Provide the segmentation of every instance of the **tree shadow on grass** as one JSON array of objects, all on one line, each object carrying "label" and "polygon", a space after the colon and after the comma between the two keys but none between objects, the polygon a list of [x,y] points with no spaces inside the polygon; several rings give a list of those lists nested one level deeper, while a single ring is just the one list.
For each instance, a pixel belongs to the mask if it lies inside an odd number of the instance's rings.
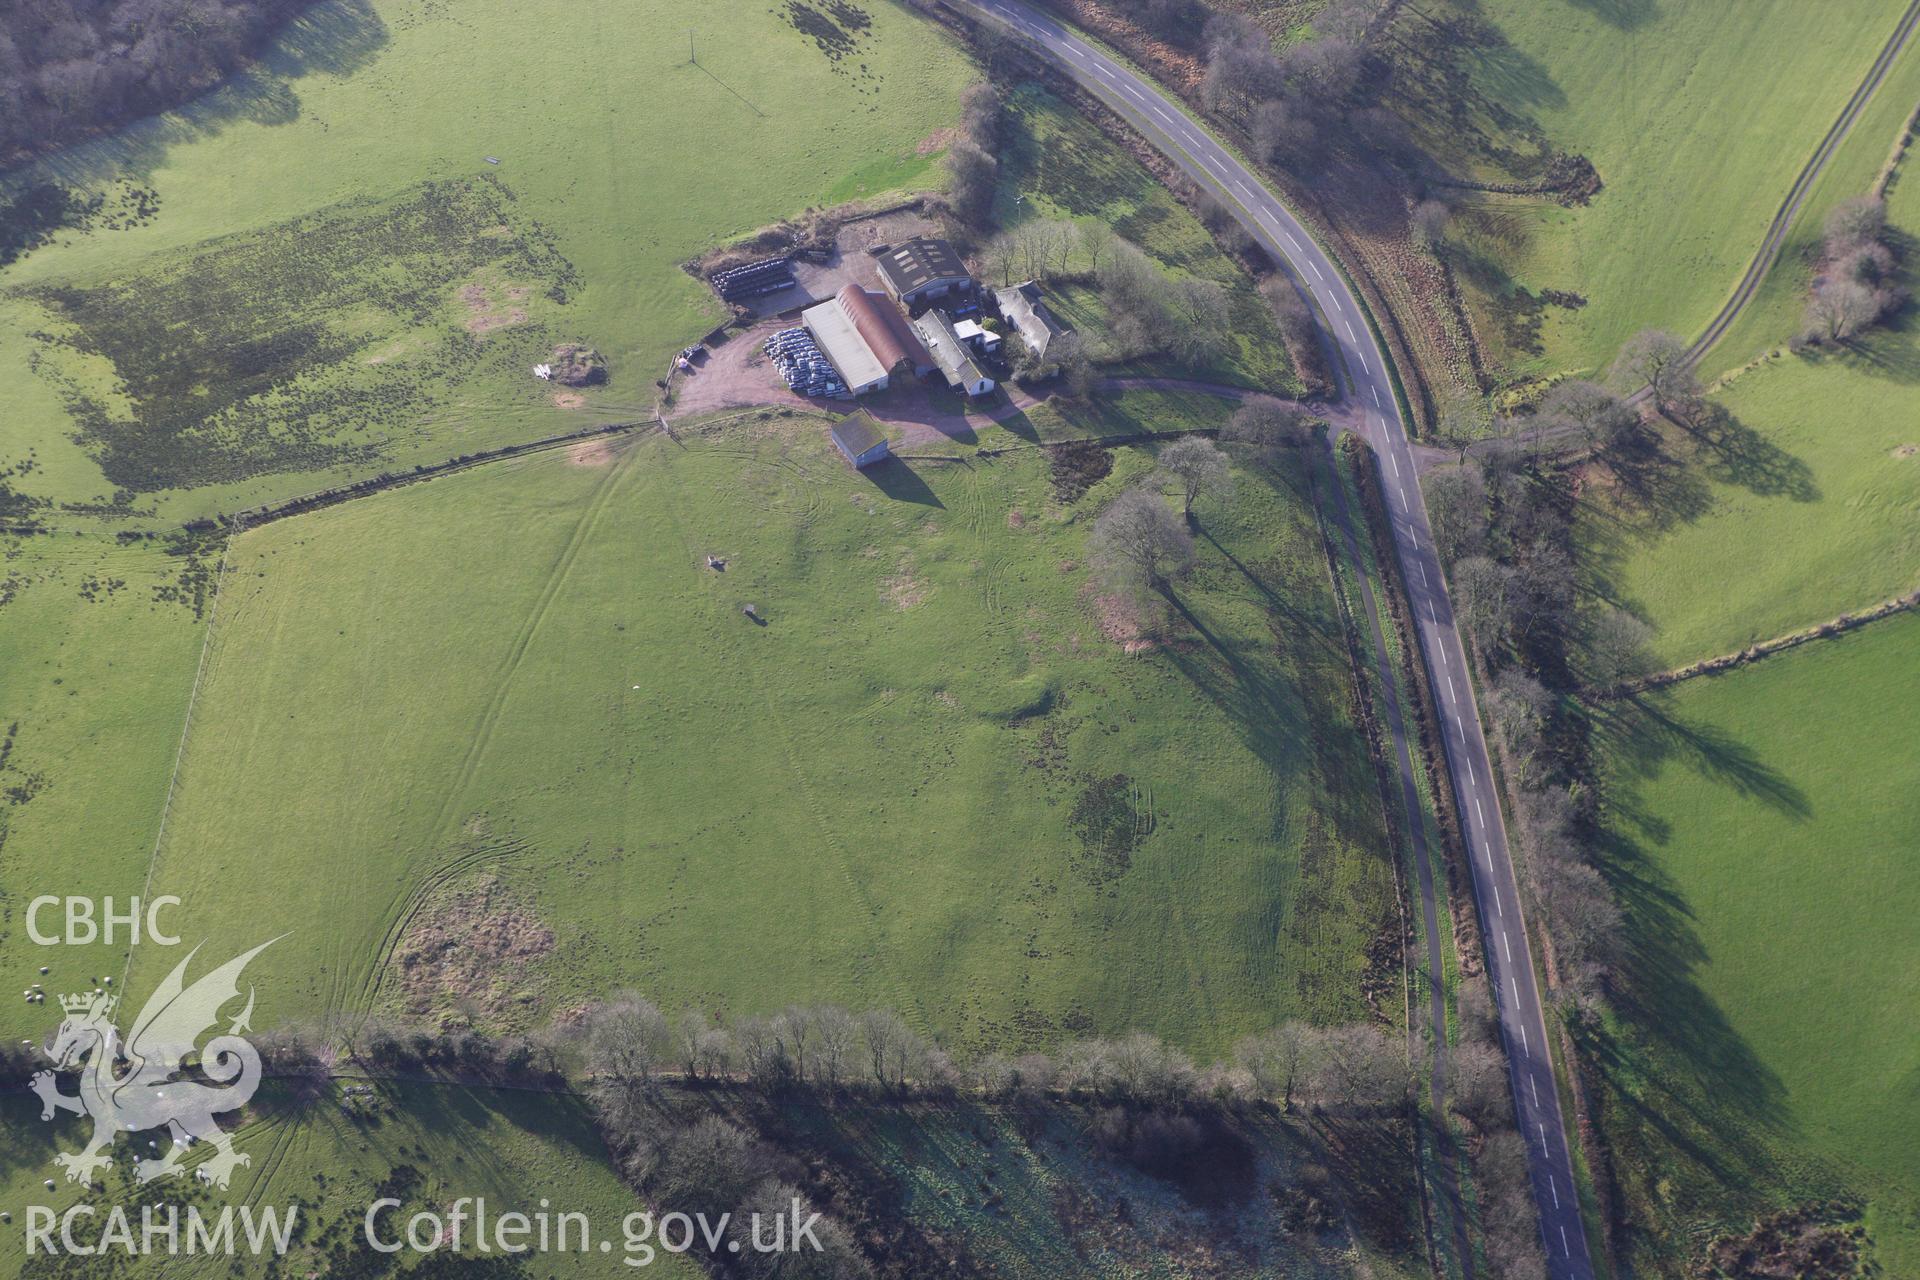
[{"label": "tree shadow on grass", "polygon": [[1821,495],[1807,464],[1734,416],[1724,405],[1714,401],[1702,401],[1687,412],[1678,425],[1701,446],[1697,459],[1709,477],[1764,497],[1785,497],[1796,502],[1815,502]]},{"label": "tree shadow on grass", "polygon": [[299,120],[302,105],[293,83],[314,73],[345,77],[367,66],[390,41],[389,30],[369,0],[333,0],[313,6],[277,34],[254,63],[199,97],[171,111],[130,123],[104,136],[33,161],[14,171],[34,181],[56,180],[75,186],[92,186],[128,177],[147,179],[164,164],[173,147],[217,135],[234,124],[282,125]]},{"label": "tree shadow on grass", "polygon": [[1656,0],[1566,0],[1572,7],[1592,13],[1607,24],[1623,31],[1632,30],[1657,19],[1660,15],[1660,7]]},{"label": "tree shadow on grass", "polygon": [[1786,1177],[1772,1144],[1795,1130],[1784,1086],[1702,986],[1701,972],[1713,959],[1700,936],[1693,907],[1684,898],[1657,851],[1674,837],[1671,826],[1643,805],[1637,789],[1671,767],[1688,768],[1731,788],[1743,799],[1805,822],[1813,810],[1799,787],[1716,726],[1681,717],[1670,695],[1657,693],[1587,707],[1595,748],[1615,763],[1608,792],[1609,827],[1597,840],[1597,861],[1625,915],[1611,1019],[1579,1031],[1587,1059],[1606,1087],[1605,1102],[1631,1114],[1629,1125],[1650,1146],[1625,1155],[1631,1175],[1713,1187],[1714,1207],[1690,1206],[1686,1213],[1744,1211]]}]

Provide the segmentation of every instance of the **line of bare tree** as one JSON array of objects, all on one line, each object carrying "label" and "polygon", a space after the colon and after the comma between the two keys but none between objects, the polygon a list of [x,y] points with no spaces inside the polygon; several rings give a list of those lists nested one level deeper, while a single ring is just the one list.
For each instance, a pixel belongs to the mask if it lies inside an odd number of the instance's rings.
[{"label": "line of bare tree", "polygon": [[985,80],[970,84],[962,93],[960,121],[944,160],[950,178],[948,202],[955,216],[964,224],[977,228],[986,226],[991,220],[999,168],[998,153],[1004,129],[1004,109],[995,87]]}]

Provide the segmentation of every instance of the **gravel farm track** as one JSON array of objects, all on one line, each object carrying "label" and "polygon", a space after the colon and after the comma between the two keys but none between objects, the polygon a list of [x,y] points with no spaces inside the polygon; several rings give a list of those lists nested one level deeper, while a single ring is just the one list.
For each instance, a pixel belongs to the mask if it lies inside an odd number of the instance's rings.
[{"label": "gravel farm track", "polygon": [[1920,0],[1912,0],[1880,54],[1796,179],[1769,226],[1766,238],[1735,289],[1719,312],[1688,348],[1689,360],[1697,365],[1725,334],[1752,299],[1777,260],[1791,226],[1821,173],[1839,148],[1920,23]]}]

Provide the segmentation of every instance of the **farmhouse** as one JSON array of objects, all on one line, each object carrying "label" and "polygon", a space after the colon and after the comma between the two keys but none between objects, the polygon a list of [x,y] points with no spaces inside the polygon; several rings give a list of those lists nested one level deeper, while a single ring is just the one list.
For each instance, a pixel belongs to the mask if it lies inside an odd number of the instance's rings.
[{"label": "farmhouse", "polygon": [[1041,300],[1041,292],[1036,283],[1030,280],[1021,284],[995,291],[994,296],[1003,317],[1011,323],[1020,334],[1028,350],[1035,359],[1044,359],[1048,348],[1054,339],[1070,331]]},{"label": "farmhouse", "polygon": [[867,411],[861,410],[842,419],[830,428],[830,435],[835,445],[856,469],[863,469],[889,457],[889,443]]},{"label": "farmhouse", "polygon": [[992,393],[996,384],[976,363],[972,346],[959,334],[945,312],[929,310],[913,321],[913,327],[923,340],[950,386],[971,397],[983,396]]},{"label": "farmhouse", "polygon": [[972,282],[961,259],[947,240],[934,238],[916,238],[904,242],[881,254],[876,262],[882,283],[888,293],[911,313],[919,305],[971,292]]}]

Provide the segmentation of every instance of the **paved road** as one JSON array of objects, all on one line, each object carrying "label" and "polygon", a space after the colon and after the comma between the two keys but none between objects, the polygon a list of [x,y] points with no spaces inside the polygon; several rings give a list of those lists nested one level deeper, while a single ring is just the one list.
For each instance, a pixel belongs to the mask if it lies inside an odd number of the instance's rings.
[{"label": "paved road", "polygon": [[1250,232],[1289,267],[1320,309],[1327,336],[1347,367],[1363,433],[1380,455],[1393,534],[1432,683],[1472,865],[1473,885],[1483,926],[1520,1127],[1529,1142],[1531,1173],[1550,1273],[1557,1280],[1585,1280],[1595,1274],[1578,1209],[1566,1132],[1551,1067],[1547,1032],[1509,850],[1471,682],[1415,473],[1415,461],[1393,392],[1384,355],[1350,289],[1332,261],[1275,195],[1150,80],[1137,76],[1053,18],[1014,0],[958,0],[968,7],[1016,31],[1128,121],[1188,174],[1237,211]]}]

